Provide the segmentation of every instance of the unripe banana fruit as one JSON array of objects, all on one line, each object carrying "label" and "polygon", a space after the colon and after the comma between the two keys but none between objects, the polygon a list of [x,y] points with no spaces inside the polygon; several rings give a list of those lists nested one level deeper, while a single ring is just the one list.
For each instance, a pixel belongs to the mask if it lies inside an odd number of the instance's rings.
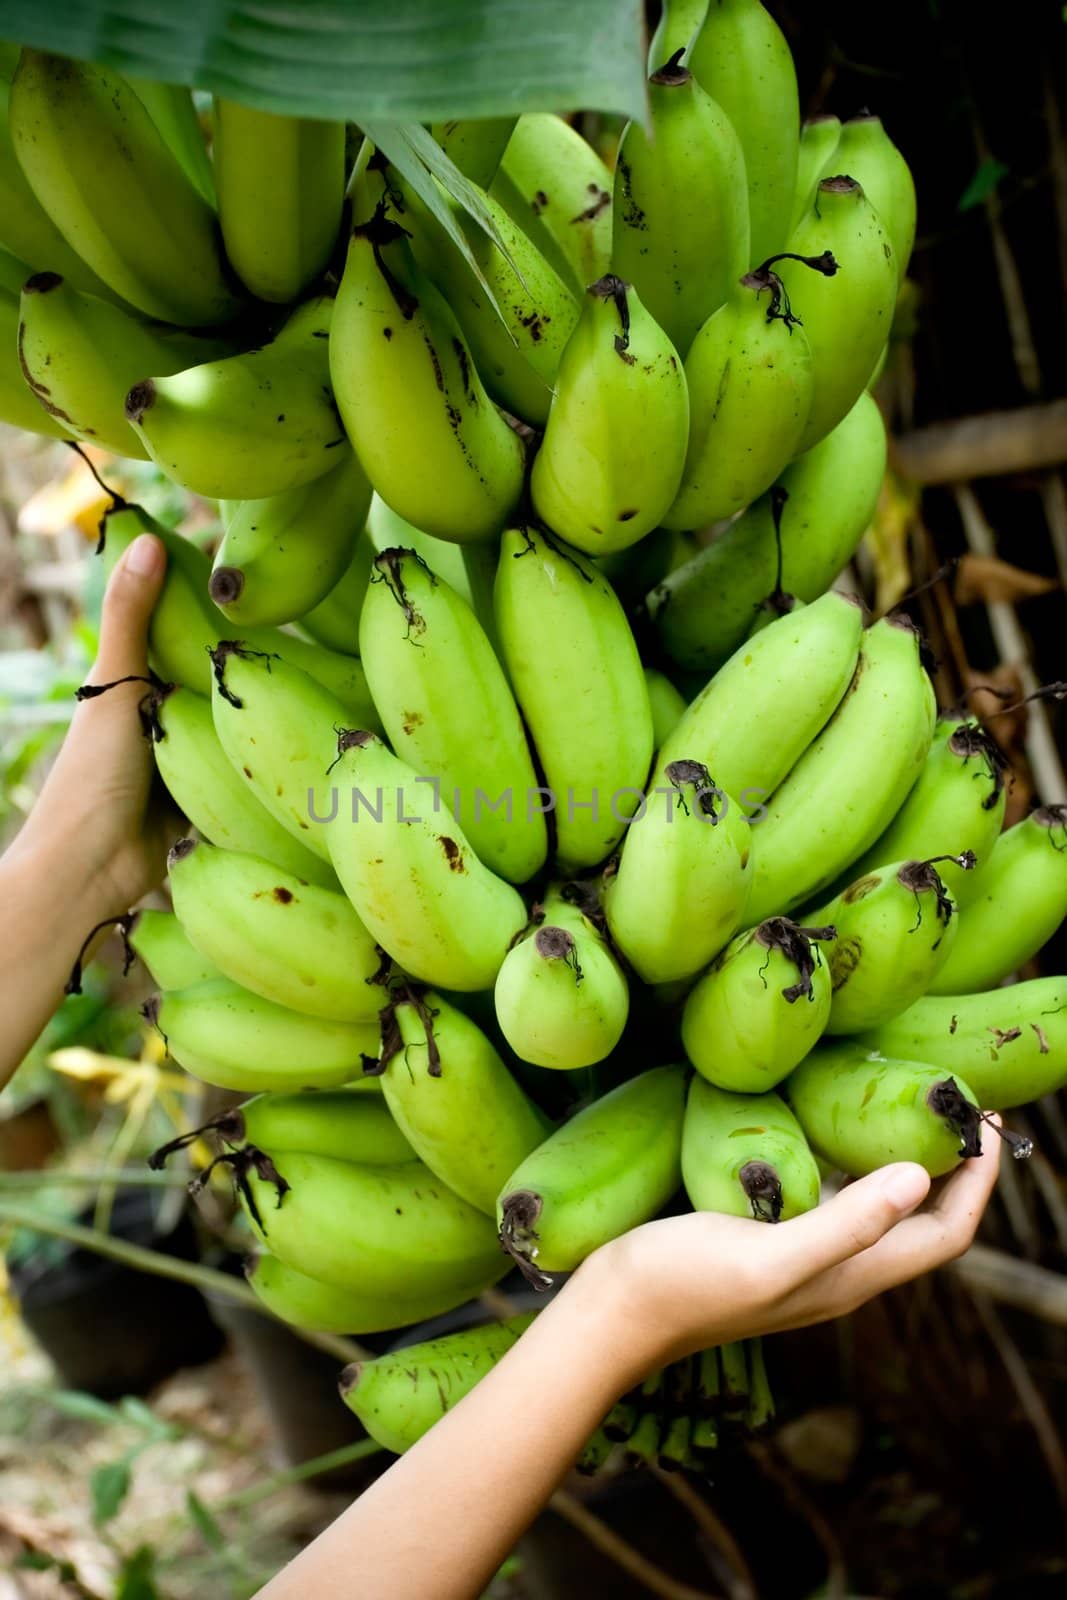
[{"label": "unripe banana fruit", "polygon": [[524,1314],[504,1322],[467,1330],[399,1350],[370,1362],[352,1364],[343,1370],[340,1380],[341,1397],[362,1423],[368,1434],[384,1447],[400,1455],[413,1445],[490,1371],[533,1321],[533,1314]]},{"label": "unripe banana fruit", "polygon": [[512,882],[525,883],[543,864],[548,846],[544,816],[528,805],[537,781],[519,711],[490,641],[470,606],[411,549],[387,548],[376,557],[359,624],[360,655],[395,753],[420,773],[438,777],[442,795],[482,862]]},{"label": "unripe banana fruit", "polygon": [[[365,524],[372,491],[355,453],[344,447],[332,469],[311,482],[272,497],[242,501],[227,520],[224,534],[215,556],[209,586],[210,597],[229,620],[231,632],[247,626],[281,624],[301,618],[327,598],[348,568]],[[353,650],[358,611],[352,618],[348,649]]]},{"label": "unripe banana fruit", "polygon": [[825,176],[840,138],[841,122],[837,116],[823,113],[807,120],[801,125],[796,176],[789,229],[789,236],[812,206],[819,181]]},{"label": "unripe banana fruit", "polygon": [[294,1010],[335,1021],[375,1023],[385,998],[378,981],[383,962],[373,940],[343,894],[307,882],[254,855],[237,853],[184,838],[173,847],[167,861],[175,913],[197,949],[214,961],[224,975],[267,999]]},{"label": "unripe banana fruit", "polygon": [[680,667],[701,672],[713,671],[745,640],[767,598],[783,591],[807,603],[823,594],[852,557],[873,516],[886,469],[886,432],[877,404],[865,391],[845,418],[823,441],[792,462],[774,486],[710,543],[671,573],[648,597],[649,610],[664,650]]},{"label": "unripe banana fruit", "polygon": [[396,511],[426,533],[458,543],[494,538],[512,514],[522,490],[524,451],[519,439],[490,401],[449,303],[414,263],[405,232],[380,206],[371,220],[361,219],[352,235],[332,323],[329,354],[331,382],[345,428],[376,491]]},{"label": "unripe banana fruit", "polygon": [[992,988],[1031,959],[1057,930],[1067,914],[1067,805],[1040,807],[1000,836],[993,848],[979,886],[962,911],[955,946],[928,989],[932,994],[952,994]]},{"label": "unripe banana fruit", "polygon": [[334,779],[341,796],[325,832],[330,858],[341,884],[369,932],[405,970],[424,982],[462,991],[483,989],[492,985],[513,936],[526,924],[526,909],[518,893],[479,860],[441,795],[439,780],[422,778],[371,733],[350,730],[339,735]]},{"label": "unripe banana fruit", "polygon": [[620,1086],[575,1115],[518,1166],[503,1190],[497,1207],[501,1241],[531,1281],[544,1286],[546,1273],[572,1270],[597,1247],[656,1214],[676,1190],[681,1178],[680,1157],[686,1074],[681,1065],[655,1068]]},{"label": "unripe banana fruit", "polygon": [[932,740],[936,714],[933,690],[921,660],[918,633],[906,617],[894,614],[879,621],[866,633],[852,685],[833,716],[772,797],[758,825],[752,887],[746,915],[752,923],[802,904],[828,885],[884,831],[920,772]]},{"label": "unripe banana fruit", "polygon": [[833,173],[847,173],[861,185],[890,238],[897,270],[898,284],[903,282],[913,247],[916,225],[916,199],[914,182],[908,165],[886,132],[880,119],[868,112],[862,112],[841,125],[836,147],[826,156],[821,175],[828,178]]},{"label": "unripe banana fruit", "polygon": [[817,1206],[821,1187],[818,1168],[801,1127],[787,1105],[774,1092],[754,1095],[725,1092],[696,1076],[690,1085],[683,1128],[682,1169],[686,1192],[695,1209],[778,1223]]},{"label": "unripe banana fruit", "polygon": [[142,908],[128,937],[129,944],[148,971],[156,985],[162,989],[181,989],[223,975],[216,965],[192,944],[176,916],[171,912]]},{"label": "unripe banana fruit", "polygon": [[808,450],[838,425],[864,391],[882,349],[889,337],[897,291],[897,267],[889,234],[858,182],[845,175],[821,180],[813,206],[789,238],[788,250],[806,258],[829,250],[840,271],[831,279],[804,270],[798,263],[783,262],[779,271],[797,314],[801,319],[812,353],[814,396],[798,448]]},{"label": "unripe banana fruit", "polygon": [[131,388],[125,399],[125,416],[150,456],[169,477],[197,494],[216,499],[262,499],[310,483],[336,465],[346,440],[330,390],[328,340],[334,301],[324,295],[300,305],[270,342],[258,349],[166,376],[153,374]]},{"label": "unripe banana fruit", "polygon": [[549,1122],[526,1096],[482,1030],[457,1009],[432,991],[419,994],[401,990],[393,1001],[384,1031],[380,1081],[386,1103],[419,1157],[438,1178],[477,1209],[493,1216],[499,1191],[517,1165],[548,1136]]},{"label": "unripe banana fruit", "polygon": [[546,113],[526,113],[519,117],[489,192],[525,231],[577,294],[609,271],[612,233],[612,174],[593,148],[561,117]]},{"label": "unripe banana fruit", "polygon": [[814,1150],[850,1176],[860,1177],[894,1161],[916,1161],[934,1178],[957,1167],[961,1157],[981,1154],[981,1128],[976,1097],[966,1082],[957,1076],[946,1077],[942,1068],[886,1057],[866,1049],[857,1041],[847,1040],[817,1047],[785,1082],[784,1094]]},{"label": "unripe banana fruit", "polygon": [[335,1091],[261,1094],[219,1115],[210,1126],[219,1138],[231,1146],[249,1145],[269,1151],[285,1150],[347,1161],[366,1166],[392,1166],[414,1161],[418,1158],[380,1095]]},{"label": "unripe banana fruit", "polygon": [[[831,1034],[850,1034],[876,1027],[925,993],[948,958],[959,926],[956,904],[937,871],[934,860],[891,864],[856,879],[837,897],[815,915],[836,928],[837,936],[828,956],[833,990],[833,999],[826,1031]],[[970,858],[960,856],[954,862],[965,869]]]},{"label": "unripe banana fruit", "polygon": [[896,1056],[925,1061],[970,1083],[983,1108],[1002,1111],[1056,1091],[1067,1082],[1067,982],[1061,977],[1048,977],[997,988],[981,994],[926,996],[877,1029],[854,1040],[856,1046]]},{"label": "unripe banana fruit", "polygon": [[748,823],[735,799],[719,788],[703,763],[684,758],[667,763],[642,812],[630,822],[617,868],[608,878],[605,894],[606,919],[614,942],[646,983],[667,983],[696,974],[728,942],[744,917],[752,876],[752,842]]},{"label": "unripe banana fruit", "polygon": [[639,804],[652,756],[652,718],[640,659],[626,616],[610,584],[586,558],[531,527],[504,534],[494,592],[494,611],[502,658],[540,759],[556,824],[558,862],[566,874],[597,865],[609,854]]},{"label": "unripe banana fruit", "polygon": [[593,1065],[609,1056],[623,1035],[629,1008],[628,983],[604,936],[602,914],[576,884],[553,889],[526,932],[508,952],[497,975],[494,993],[495,1014],[504,1037],[521,1060],[543,1067],[570,1070]]},{"label": "unripe banana fruit", "polygon": [[677,492],[684,463],[689,420],[686,380],[675,347],[646,311],[633,288],[610,273],[589,286],[578,322],[563,352],[544,436],[534,461],[530,487],[536,512],[558,536],[590,555],[609,554],[636,543],[660,523]]},{"label": "unripe banana fruit", "polygon": [[684,358],[698,329],[725,300],[750,263],[750,230],[744,154],[738,136],[722,107],[706,93],[692,73],[680,63],[679,50],[649,78],[649,120],[647,129],[633,121],[624,129],[617,156],[613,208],[612,270],[636,288],[642,302]]},{"label": "unripe banana fruit", "polygon": [[450,1310],[479,1294],[486,1287],[484,1273],[470,1281],[405,1295],[397,1290],[375,1292],[323,1283],[263,1251],[246,1264],[246,1276],[255,1294],[275,1316],[302,1329],[359,1336],[417,1324]]},{"label": "unripe banana fruit", "polygon": [[760,1094],[774,1087],[796,1067],[823,1033],[831,1011],[830,965],[815,941],[834,939],[833,927],[800,927],[785,917],[774,917],[735,937],[690,992],[682,1015],[682,1039],[687,1055],[702,1077],[717,1088],[744,1094]]},{"label": "unripe banana fruit", "polygon": [[[797,453],[815,393],[811,353],[801,320],[793,315],[781,280],[772,269],[777,256],[742,278],[727,301],[699,328],[684,363],[691,415],[688,448],[679,493],[661,520],[670,528],[697,529],[735,514],[768,488]],[[836,269],[831,257],[817,257],[806,264],[830,276]]]}]

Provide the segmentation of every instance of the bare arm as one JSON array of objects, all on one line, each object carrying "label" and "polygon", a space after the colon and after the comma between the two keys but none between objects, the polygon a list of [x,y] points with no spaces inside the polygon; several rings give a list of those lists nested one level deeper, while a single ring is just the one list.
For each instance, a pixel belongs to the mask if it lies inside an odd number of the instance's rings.
[{"label": "bare arm", "polygon": [[962,1253],[970,1242],[996,1178],[999,1151],[989,1147],[981,1159],[967,1162],[919,1211],[930,1185],[922,1168],[899,1163],[854,1184],[818,1210],[779,1226],[697,1213],[650,1223],[594,1253],[487,1377],[326,1531],[259,1593],[264,1600],[474,1600],[560,1482],[613,1402],[648,1371],[710,1345],[818,1321],[844,1313],[876,1294]]},{"label": "bare arm", "polygon": [[[0,903],[4,908],[6,955],[0,966],[0,1090],[4,1086],[60,1002],[65,983],[85,936],[102,919],[121,914],[163,877],[165,856],[161,824],[148,801],[154,762],[141,730],[137,706],[147,686],[133,681],[78,706],[69,733],[32,814],[0,862]],[[135,541],[113,573],[105,598],[99,655],[89,681],[96,685],[147,672],[145,639],[148,620],[163,580],[166,553],[158,540],[148,534]]]}]

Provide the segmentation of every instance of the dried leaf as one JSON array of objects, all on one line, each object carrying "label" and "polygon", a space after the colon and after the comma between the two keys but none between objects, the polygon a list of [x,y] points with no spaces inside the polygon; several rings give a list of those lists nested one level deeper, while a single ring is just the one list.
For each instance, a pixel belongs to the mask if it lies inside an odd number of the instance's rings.
[{"label": "dried leaf", "polygon": [[909,538],[919,504],[919,490],[890,472],[885,476],[871,527],[865,536],[876,576],[875,610],[880,616],[892,609],[913,586],[909,558]]},{"label": "dried leaf", "polygon": [[958,605],[964,606],[980,602],[988,604],[1004,603],[1015,604],[1025,599],[1055,591],[1059,587],[1057,579],[1029,572],[995,557],[968,551],[961,559],[957,571],[955,598]]}]

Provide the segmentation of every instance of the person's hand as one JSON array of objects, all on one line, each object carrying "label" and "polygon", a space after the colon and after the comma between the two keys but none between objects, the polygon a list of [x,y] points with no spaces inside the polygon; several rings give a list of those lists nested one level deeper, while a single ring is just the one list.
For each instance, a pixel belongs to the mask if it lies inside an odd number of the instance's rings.
[{"label": "person's hand", "polygon": [[981,1157],[966,1160],[952,1175],[932,1186],[922,1166],[897,1162],[851,1184],[811,1212],[777,1225],[706,1213],[693,1213],[650,1222],[600,1249],[588,1264],[607,1274],[614,1300],[623,1295],[625,1324],[638,1347],[647,1370],[715,1344],[807,1325],[846,1314],[881,1292],[919,1276],[961,1255],[970,1245],[997,1178],[1001,1140],[988,1127]]},{"label": "person's hand", "polygon": [[[104,917],[126,909],[163,879],[167,842],[162,809],[150,803],[154,764],[142,727],[137,707],[149,686],[132,680],[78,705],[65,741],[33,811],[12,850],[30,850],[63,872],[76,874],[70,890],[77,890]],[[104,596],[98,657],[87,681],[94,686],[147,676],[147,626],[165,576],[166,552],[160,540],[144,533],[132,543],[113,571]]]}]

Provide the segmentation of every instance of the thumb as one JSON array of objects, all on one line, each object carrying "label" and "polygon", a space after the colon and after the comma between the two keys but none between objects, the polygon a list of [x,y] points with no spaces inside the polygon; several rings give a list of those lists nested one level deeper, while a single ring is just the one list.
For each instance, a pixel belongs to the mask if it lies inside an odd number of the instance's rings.
[{"label": "thumb", "polygon": [[871,1247],[924,1200],[930,1188],[930,1178],[924,1168],[913,1162],[899,1162],[882,1168],[847,1186],[828,1202],[784,1224],[774,1231],[781,1236],[798,1283],[804,1282]]},{"label": "thumb", "polygon": [[95,684],[110,682],[129,675],[145,675],[147,671],[147,629],[152,610],[161,590],[166,568],[166,551],[161,541],[152,534],[140,534],[125,551],[112,572],[103,600],[99,652],[89,681]]}]

